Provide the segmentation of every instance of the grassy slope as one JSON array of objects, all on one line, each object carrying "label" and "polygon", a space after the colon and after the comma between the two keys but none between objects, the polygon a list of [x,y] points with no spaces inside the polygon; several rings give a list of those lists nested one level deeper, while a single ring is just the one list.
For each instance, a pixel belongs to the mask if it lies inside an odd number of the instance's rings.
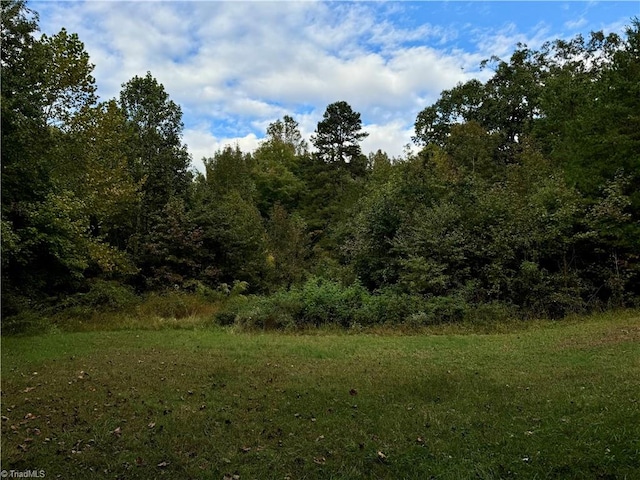
[{"label": "grassy slope", "polygon": [[2,339],[2,469],[46,469],[47,478],[224,478],[257,479],[344,478],[633,478],[640,469],[640,317],[636,311],[499,334],[418,336],[324,334],[320,335],[249,334],[217,329],[64,333]]}]

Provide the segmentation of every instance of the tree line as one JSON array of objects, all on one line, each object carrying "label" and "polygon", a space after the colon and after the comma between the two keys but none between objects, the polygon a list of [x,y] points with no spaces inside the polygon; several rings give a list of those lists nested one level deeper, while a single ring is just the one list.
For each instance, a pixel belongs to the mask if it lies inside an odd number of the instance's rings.
[{"label": "tree line", "polygon": [[[364,155],[359,144],[366,135],[360,117],[345,100],[329,104],[311,139],[312,149],[302,137],[297,122],[289,115],[270,124],[259,147],[251,153],[229,145],[204,160],[205,172],[195,171],[183,139],[182,111],[150,72],[125,82],[118,98],[98,102],[90,59],[78,35],[62,30],[57,35],[36,37],[39,16],[21,0],[2,1],[2,317],[7,319],[29,309],[41,309],[89,298],[98,306],[110,303],[123,290],[139,295],[167,290],[203,294],[241,289],[262,296],[261,311],[285,312],[282,301],[295,299],[294,316],[307,315],[312,303],[359,312],[361,322],[410,318],[432,321],[463,318],[469,311],[505,309],[516,316],[559,316],[590,309],[637,305],[640,288],[640,22],[633,18],[624,36],[600,32],[547,43],[535,51],[520,44],[508,60],[493,57],[482,64],[493,71],[488,81],[472,80],[442,92],[438,100],[417,114],[414,141],[419,150],[394,159],[381,151]],[[344,324],[353,320],[351,313],[344,313]]]}]

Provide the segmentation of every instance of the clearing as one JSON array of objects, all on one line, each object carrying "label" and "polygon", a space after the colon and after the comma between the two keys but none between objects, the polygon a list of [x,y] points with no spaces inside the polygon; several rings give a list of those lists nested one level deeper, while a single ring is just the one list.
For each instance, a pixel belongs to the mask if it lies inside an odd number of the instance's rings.
[{"label": "clearing", "polygon": [[150,331],[146,330],[61,333],[2,339],[2,468],[10,471],[43,470],[47,478],[300,479],[332,479],[599,478],[633,478],[640,470],[640,313],[630,311],[559,322],[545,322],[499,334],[386,335],[321,332],[316,334],[244,333],[222,328]]}]

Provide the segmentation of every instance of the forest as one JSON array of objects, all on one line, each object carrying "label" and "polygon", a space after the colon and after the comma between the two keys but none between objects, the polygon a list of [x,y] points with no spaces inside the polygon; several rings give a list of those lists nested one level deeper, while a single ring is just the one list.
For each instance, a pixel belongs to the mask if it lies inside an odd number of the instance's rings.
[{"label": "forest", "polygon": [[638,305],[640,298],[640,19],[632,18],[623,36],[605,32],[550,42],[535,50],[520,44],[509,59],[489,58],[481,65],[493,73],[487,82],[472,80],[442,92],[435,104],[425,106],[415,120],[414,149],[395,159],[381,151],[364,153],[359,144],[366,135],[360,115],[344,99],[328,105],[309,143],[303,139],[296,119],[286,116],[270,124],[258,149],[248,153],[231,144],[204,160],[205,172],[195,170],[183,138],[182,111],[150,71],[123,84],[118,98],[98,102],[92,63],[78,35],[67,31],[38,37],[38,15],[22,0],[2,1],[1,113],[2,117],[2,331],[19,332],[33,319],[130,308],[151,296],[201,300],[221,305],[211,316],[216,323],[268,328],[337,324],[344,327],[400,324],[421,325],[497,318],[560,318],[571,314]]}]

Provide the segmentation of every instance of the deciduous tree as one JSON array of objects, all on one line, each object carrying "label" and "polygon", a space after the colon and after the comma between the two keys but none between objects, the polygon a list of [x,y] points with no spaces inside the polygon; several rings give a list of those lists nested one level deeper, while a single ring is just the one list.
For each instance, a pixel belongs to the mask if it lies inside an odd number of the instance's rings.
[{"label": "deciduous tree", "polygon": [[191,177],[189,172],[190,160],[186,146],[182,142],[183,125],[181,107],[171,100],[163,86],[148,71],[146,76],[133,78],[123,85],[123,89],[120,94],[119,104],[133,133],[133,141],[129,148],[130,167],[135,181],[144,180],[143,193],[142,228],[146,229],[149,216],[161,212],[168,201],[174,196],[188,198]]}]

